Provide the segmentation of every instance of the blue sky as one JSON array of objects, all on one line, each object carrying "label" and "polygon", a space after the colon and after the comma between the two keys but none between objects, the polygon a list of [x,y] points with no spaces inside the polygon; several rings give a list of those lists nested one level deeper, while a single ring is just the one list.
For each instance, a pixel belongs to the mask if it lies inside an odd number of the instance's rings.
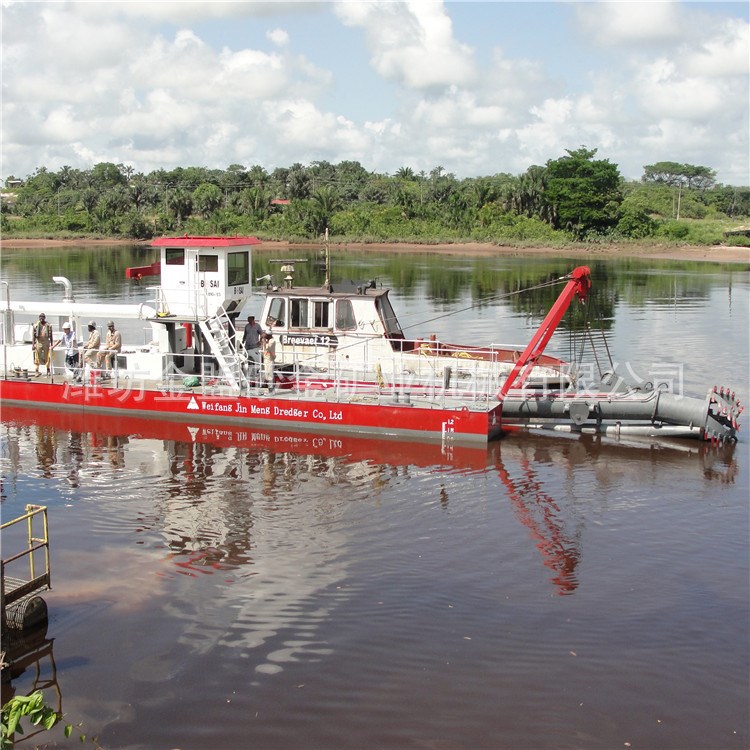
[{"label": "blue sky", "polygon": [[2,140],[0,178],[25,177],[41,166],[88,168],[101,161],[127,164],[141,172],[187,166],[261,165],[270,171],[297,162],[357,160],[368,170],[391,174],[403,165],[425,173],[439,166],[461,178],[507,172],[515,175],[584,144],[618,165],[626,179],[639,179],[646,164],[667,160],[712,167],[725,184],[750,185],[748,108],[750,44],[747,3],[655,2],[437,2],[432,0],[321,3],[303,2],[21,2],[2,0]]}]

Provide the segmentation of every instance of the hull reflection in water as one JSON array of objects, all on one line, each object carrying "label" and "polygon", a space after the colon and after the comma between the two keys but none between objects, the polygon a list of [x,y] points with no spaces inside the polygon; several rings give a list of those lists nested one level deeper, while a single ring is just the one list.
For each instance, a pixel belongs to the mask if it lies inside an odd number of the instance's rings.
[{"label": "hull reflection in water", "polygon": [[112,442],[111,438],[142,438],[193,444],[208,444],[223,448],[236,448],[259,449],[344,458],[348,461],[364,461],[375,463],[423,466],[445,466],[477,470],[487,466],[487,446],[452,445],[449,440],[443,443],[423,443],[392,439],[339,435],[331,436],[302,432],[239,428],[228,425],[193,424],[163,420],[89,413],[73,413],[12,406],[3,406],[2,421],[24,424],[49,426],[65,432],[88,433]]},{"label": "hull reflection in water", "polygon": [[[6,456],[18,477],[36,471],[46,478],[58,477],[62,466],[71,488],[66,493],[71,504],[78,502],[92,484],[116,486],[117,498],[97,503],[88,528],[108,546],[116,534],[128,548],[128,527],[141,537],[152,535],[163,540],[125,555],[118,579],[128,579],[141,592],[144,586],[135,582],[157,574],[151,591],[183,591],[177,600],[164,600],[164,612],[184,622],[177,644],[191,654],[207,654],[214,649],[242,647],[263,654],[254,670],[259,674],[276,674],[285,662],[319,658],[324,652],[314,633],[347,594],[339,590],[349,574],[346,560],[336,552],[346,548],[347,536],[338,530],[347,506],[325,501],[333,486],[369,499],[388,486],[395,465],[412,475],[461,474],[486,470],[488,454],[485,446],[479,448],[236,428],[104,415],[5,407],[2,413]],[[144,599],[118,584],[87,580],[90,572],[55,584],[56,601],[80,608],[84,601],[113,598],[121,610],[138,609]],[[153,680],[154,659],[133,661],[129,674],[136,682]],[[144,508],[136,472],[151,477],[144,487],[154,502]],[[275,638],[290,627],[296,635],[279,648]],[[77,541],[56,539],[57,550],[76,548]],[[171,671],[172,655],[163,658],[160,669]],[[139,450],[140,443],[161,442],[156,449]],[[311,614],[304,603],[324,599]],[[76,564],[80,565],[88,553],[76,551]],[[203,585],[213,588],[210,596],[201,595]],[[26,448],[32,442],[35,456]]]},{"label": "hull reflection in water", "polygon": [[[512,666],[493,683],[498,689],[538,669],[544,685],[556,650],[557,612],[539,640],[543,663],[513,657],[531,650],[526,634],[540,626],[535,607],[551,592],[566,596],[571,608],[598,591],[590,562],[600,554],[591,525],[628,504],[640,515],[642,492],[623,492],[623,485],[652,491],[662,474],[731,483],[737,470],[733,448],[713,449],[707,444],[629,442],[628,448],[592,436],[542,437],[529,433],[502,440],[483,450],[461,449],[451,457],[436,446],[357,439],[341,444],[313,443],[319,436],[246,431],[7,408],[2,412],[6,476],[32,477],[56,509],[51,531],[58,572],[49,602],[63,691],[68,710],[95,731],[107,733],[110,746],[137,745],[148,732],[161,731],[190,744],[182,733],[185,697],[173,686],[196,684],[204,676],[232,701],[225,724],[250,731],[237,716],[252,716],[264,699],[294,712],[283,700],[290,676],[324,674],[343,661],[346,665],[331,702],[346,706],[355,685],[348,667],[366,682],[369,669],[389,686],[392,674],[407,682],[455,646],[456,633],[481,634],[472,645],[503,628],[507,635],[488,641],[487,652],[463,663],[467,680],[498,654]],[[110,633],[147,633],[134,648],[132,637],[115,657]],[[289,747],[288,736],[269,744],[261,726],[259,747]],[[95,682],[100,668],[115,670],[119,680]],[[167,730],[158,699],[169,691]],[[93,677],[95,688],[88,689],[73,664]],[[436,650],[421,651],[420,642],[439,641]],[[472,700],[487,690],[483,683],[475,687]],[[159,718],[148,716],[151,695]],[[314,710],[328,710],[325,695]],[[66,507],[54,495],[59,485]],[[216,746],[239,747],[240,743],[227,741]]]},{"label": "hull reflection in water", "polygon": [[[76,469],[86,464],[86,450],[106,451],[113,467],[125,466],[127,445],[130,440],[162,440],[163,452],[154,455],[156,475],[165,472],[181,481],[169,494],[180,500],[193,499],[174,508],[164,507],[161,521],[156,514],[150,523],[163,534],[179,572],[238,569],[247,564],[250,542],[237,546],[231,519],[221,518],[226,509],[211,507],[215,498],[206,488],[206,476],[240,477],[250,455],[261,476],[263,496],[270,497],[280,482],[295,473],[297,482],[305,474],[327,477],[339,485],[353,483],[381,487],[387,483],[393,467],[415,467],[431,472],[465,473],[496,472],[517,519],[536,545],[546,566],[554,573],[550,579],[559,594],[571,594],[577,587],[583,528],[582,515],[570,500],[570,488],[561,489],[544,474],[547,467],[561,468],[574,483],[576,467],[585,467],[603,478],[595,488],[574,488],[573,495],[584,503],[590,490],[602,495],[608,475],[630,476],[636,485],[647,470],[655,472],[666,463],[710,480],[732,484],[737,471],[733,445],[715,446],[705,443],[630,438],[623,452],[623,442],[588,435],[551,437],[527,433],[514,435],[480,448],[357,437],[331,436],[184,423],[5,407],[1,415],[5,424],[37,428],[36,452],[38,469],[47,477],[55,463],[73,463],[68,478],[74,488],[80,480]],[[69,433],[71,450],[65,461],[57,461],[54,432]],[[457,500],[443,487],[440,500],[446,505]],[[239,449],[230,455],[224,449]]]}]

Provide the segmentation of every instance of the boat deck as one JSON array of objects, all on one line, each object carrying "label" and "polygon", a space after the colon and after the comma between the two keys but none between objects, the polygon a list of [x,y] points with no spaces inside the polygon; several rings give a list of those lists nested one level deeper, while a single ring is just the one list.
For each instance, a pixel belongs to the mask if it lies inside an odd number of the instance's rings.
[{"label": "boat deck", "polygon": [[135,380],[125,377],[95,375],[79,382],[71,378],[56,374],[49,375],[29,373],[28,377],[16,373],[10,380],[63,385],[71,392],[85,392],[108,391],[120,394],[150,391],[165,394],[198,394],[209,397],[252,398],[296,401],[300,399],[324,403],[354,403],[404,406],[419,409],[467,409],[473,411],[486,412],[499,404],[498,399],[485,392],[456,388],[430,387],[396,388],[385,386],[340,383],[317,380],[278,384],[272,389],[262,384],[251,385],[238,391],[219,379],[213,379],[195,386],[184,385],[183,381],[189,377],[177,377],[166,380],[142,378]]}]

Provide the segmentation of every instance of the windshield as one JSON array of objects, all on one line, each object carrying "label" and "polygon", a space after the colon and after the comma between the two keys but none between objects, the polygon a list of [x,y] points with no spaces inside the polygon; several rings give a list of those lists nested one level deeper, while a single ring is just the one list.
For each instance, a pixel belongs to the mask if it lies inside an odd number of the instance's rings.
[{"label": "windshield", "polygon": [[403,333],[398,322],[396,315],[387,296],[384,294],[376,299],[376,306],[385,330],[387,336],[403,336]]}]

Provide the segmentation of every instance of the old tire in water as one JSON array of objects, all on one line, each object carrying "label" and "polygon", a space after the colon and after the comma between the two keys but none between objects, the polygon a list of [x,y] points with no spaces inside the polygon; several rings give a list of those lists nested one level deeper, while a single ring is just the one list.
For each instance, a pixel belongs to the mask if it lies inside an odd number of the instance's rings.
[{"label": "old tire in water", "polygon": [[48,614],[46,602],[40,596],[32,596],[8,607],[7,618],[7,624],[9,628],[24,631],[39,628],[43,626],[46,628],[48,621]]}]

